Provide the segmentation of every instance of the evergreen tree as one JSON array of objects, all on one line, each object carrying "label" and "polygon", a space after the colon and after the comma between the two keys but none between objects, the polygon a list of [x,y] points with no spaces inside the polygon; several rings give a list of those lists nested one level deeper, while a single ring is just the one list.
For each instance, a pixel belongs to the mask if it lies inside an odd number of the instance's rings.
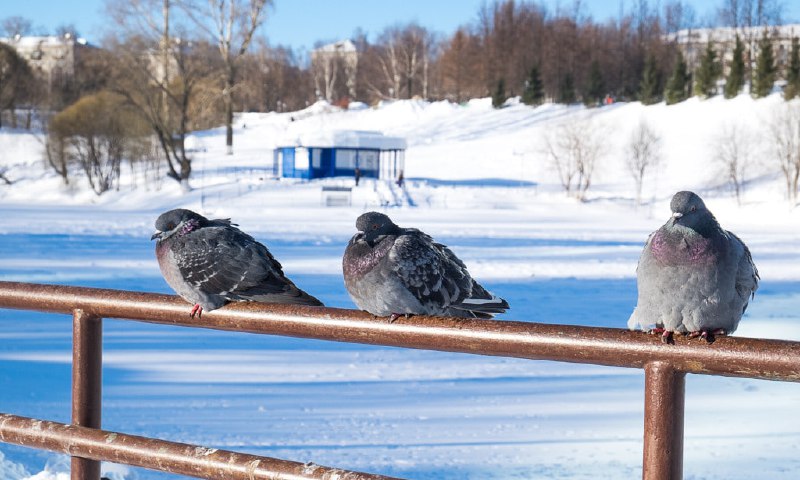
[{"label": "evergreen tree", "polygon": [[492,104],[494,108],[502,108],[502,107],[506,100],[505,81],[502,77],[498,81],[496,88],[492,96]]},{"label": "evergreen tree", "polygon": [[603,97],[605,93],[605,82],[599,64],[596,60],[591,63],[588,84],[584,98],[584,102],[587,106],[596,105],[601,105]]},{"label": "evergreen tree", "polygon": [[695,94],[702,97],[708,97],[713,96],[716,92],[716,82],[721,73],[721,66],[717,59],[717,52],[713,47],[711,41],[709,41],[705,51],[701,58],[700,65],[697,70],[695,76]]},{"label": "evergreen tree", "polygon": [[542,104],[544,99],[543,83],[542,82],[538,67],[534,66],[531,70],[522,96],[522,102],[527,105],[537,106]]},{"label": "evergreen tree", "polygon": [[730,70],[726,80],[724,91],[724,96],[728,99],[736,97],[739,93],[744,85],[744,72],[745,68],[744,61],[744,47],[738,35],[736,35],[732,61],[730,66]]},{"label": "evergreen tree", "polygon": [[800,39],[797,37],[793,37],[789,64],[786,78],[787,84],[784,90],[784,97],[787,101],[799,95],[800,95]]},{"label": "evergreen tree", "polygon": [[573,77],[571,73],[567,73],[563,78],[560,85],[559,98],[559,103],[566,104],[571,104],[576,102],[576,96]]},{"label": "evergreen tree", "polygon": [[767,96],[771,91],[775,82],[776,72],[776,67],[770,39],[764,34],[759,44],[759,53],[756,66],[756,70],[753,83],[753,88],[752,95],[757,98]]},{"label": "evergreen tree", "polygon": [[666,100],[666,104],[671,105],[688,99],[688,84],[689,78],[687,65],[682,54],[678,52],[673,71],[667,83],[664,95]]},{"label": "evergreen tree", "polygon": [[660,101],[659,93],[659,75],[654,55],[648,54],[645,63],[640,86],[639,99],[643,104],[648,105],[656,103]]}]

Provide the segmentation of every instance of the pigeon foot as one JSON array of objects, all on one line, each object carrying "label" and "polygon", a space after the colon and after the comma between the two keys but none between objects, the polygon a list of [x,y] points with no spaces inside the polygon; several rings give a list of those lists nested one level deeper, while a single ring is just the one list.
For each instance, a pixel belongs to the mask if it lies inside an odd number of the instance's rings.
[{"label": "pigeon foot", "polygon": [[648,331],[649,334],[654,335],[658,334],[662,336],[660,338],[662,343],[667,344],[674,344],[673,332],[669,331],[662,327],[656,327]]},{"label": "pigeon foot", "polygon": [[706,340],[709,344],[714,342],[716,336],[727,336],[727,331],[721,327],[720,329],[708,330],[710,329],[702,329],[698,331],[690,332],[688,335],[689,338],[700,338]]},{"label": "pigeon foot", "polygon": [[413,315],[408,313],[403,314],[399,313],[392,313],[388,320],[390,324],[395,322],[398,318],[402,317],[406,318],[406,319],[411,317]]},{"label": "pigeon foot", "polygon": [[196,315],[198,319],[202,316],[203,309],[199,304],[195,304],[191,310],[189,316],[192,318],[196,317],[194,316]]}]

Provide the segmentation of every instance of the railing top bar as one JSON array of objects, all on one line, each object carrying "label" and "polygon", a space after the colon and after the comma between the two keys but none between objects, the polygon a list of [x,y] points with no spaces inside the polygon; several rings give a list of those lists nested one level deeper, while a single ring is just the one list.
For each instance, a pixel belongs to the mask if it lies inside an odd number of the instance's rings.
[{"label": "railing top bar", "polygon": [[257,480],[295,480],[306,479],[329,480],[399,480],[392,477],[343,470],[312,464],[306,464],[284,460],[155,439],[0,413],[0,441],[58,452],[89,459],[108,461],[201,478],[224,480],[238,479]]},{"label": "railing top bar", "polygon": [[80,309],[100,317],[126,319],[173,325],[399,347],[488,355],[638,368],[655,361],[669,363],[677,370],[689,373],[708,374],[800,382],[800,342],[729,337],[718,338],[711,346],[701,339],[689,340],[677,336],[675,345],[663,345],[658,337],[621,329],[601,328],[505,321],[419,316],[398,319],[393,325],[363,312],[341,309],[247,303],[235,303],[193,319],[188,316],[189,305],[177,297],[158,294],[65,286],[0,282],[0,308],[7,308],[65,313]]}]

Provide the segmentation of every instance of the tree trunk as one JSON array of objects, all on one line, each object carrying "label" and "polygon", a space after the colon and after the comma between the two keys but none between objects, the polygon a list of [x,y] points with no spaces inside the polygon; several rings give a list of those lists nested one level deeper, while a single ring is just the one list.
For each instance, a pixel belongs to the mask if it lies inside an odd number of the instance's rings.
[{"label": "tree trunk", "polygon": [[234,84],[234,74],[233,67],[231,66],[226,77],[225,86],[223,92],[226,120],[226,137],[227,155],[233,155],[233,99],[232,92]]}]

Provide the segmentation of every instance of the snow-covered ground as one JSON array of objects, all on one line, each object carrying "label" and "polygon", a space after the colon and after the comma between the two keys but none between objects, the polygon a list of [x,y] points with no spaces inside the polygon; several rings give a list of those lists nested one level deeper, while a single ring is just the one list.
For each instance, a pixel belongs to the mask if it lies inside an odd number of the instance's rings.
[{"label": "snow-covered ground", "polygon": [[[405,171],[408,195],[416,206],[388,207],[386,212],[399,224],[419,227],[452,247],[485,286],[508,300],[512,308],[502,319],[623,328],[636,300],[635,265],[646,235],[667,219],[669,196],[680,188],[698,191],[724,226],[734,231],[751,247],[763,283],[736,335],[800,340],[800,213],[785,202],[781,177],[771,163],[767,138],[754,135],[756,158],[741,208],[731,197],[713,157],[713,139],[724,125],[739,123],[758,133],[783,101],[775,96],[757,102],[744,95],[733,100],[690,100],[675,106],[621,104],[594,110],[548,105],[534,109],[520,105],[493,111],[487,98],[460,105],[406,101],[343,113],[318,105],[294,114],[242,114],[237,120],[235,156],[224,156],[223,131],[200,132],[190,140],[195,153],[194,190],[185,194],[169,179],[157,186],[125,181],[119,190],[99,197],[75,187],[67,187],[41,163],[41,142],[27,132],[0,130],[0,161],[16,184],[0,189],[0,279],[169,292],[157,269],[149,239],[156,215],[178,205],[233,220],[268,245],[295,282],[331,306],[352,308],[341,281],[340,257],[360,212],[378,208],[392,189],[366,181],[354,191],[352,207],[322,208],[320,184],[352,184],[351,178],[305,183],[269,179],[273,147],[296,135],[327,129],[375,129],[408,139]],[[426,352],[105,321],[104,427],[129,433],[410,478],[630,478],[640,476],[643,403],[643,374],[637,370]],[[685,478],[795,478],[800,465],[800,388],[794,384],[691,375],[687,380]],[[70,321],[64,316],[0,310],[0,411],[67,422],[69,417]],[[559,124],[587,117],[607,134],[607,148],[585,204],[564,198],[554,172],[541,153],[542,138]],[[663,163],[646,184],[646,205],[634,207],[632,182],[625,168],[623,147],[634,126],[644,117],[663,137]],[[69,466],[61,456],[0,444],[0,480],[61,480]],[[163,478],[167,475],[107,464],[105,471],[112,480]]]}]

